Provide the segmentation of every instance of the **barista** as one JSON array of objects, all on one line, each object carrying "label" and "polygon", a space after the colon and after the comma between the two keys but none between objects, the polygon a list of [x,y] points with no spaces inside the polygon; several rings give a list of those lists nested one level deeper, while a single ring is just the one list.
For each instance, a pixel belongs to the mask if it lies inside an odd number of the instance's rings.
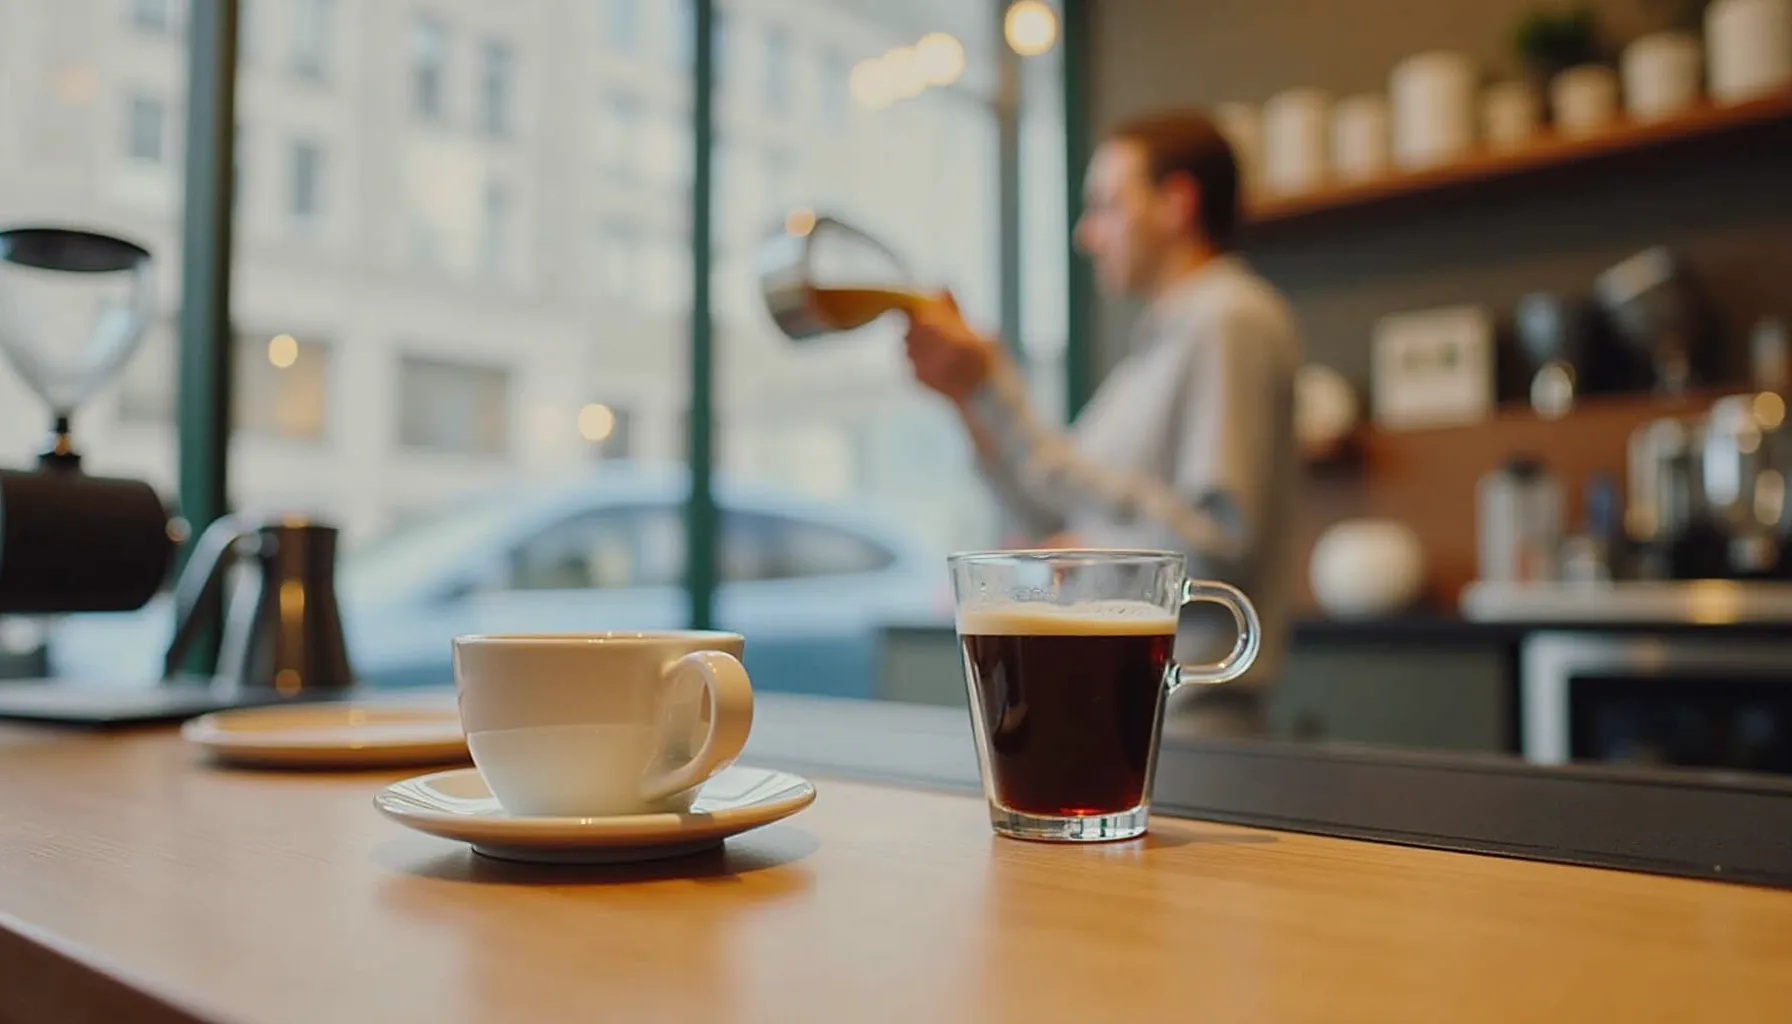
[{"label": "barista", "polygon": [[[1002,345],[966,324],[949,293],[912,309],[906,347],[917,380],[953,402],[974,442],[983,472],[1013,518],[1042,546],[1147,548],[1184,551],[1191,576],[1226,581],[1248,593],[1263,620],[1263,649],[1251,672],[1234,684],[1183,689],[1187,701],[1171,709],[1172,723],[1212,733],[1252,732],[1261,729],[1261,695],[1278,670],[1287,629],[1293,555],[1290,521],[1298,465],[1292,418],[1294,374],[1301,358],[1296,326],[1279,293],[1230,251],[1239,219],[1238,176],[1232,149],[1207,118],[1192,112],[1148,117],[1119,126],[1096,149],[1086,172],[1084,213],[1075,227],[1075,244],[1092,260],[1102,291],[1146,303],[1129,348],[1067,434],[1039,420],[1028,400],[1022,376]],[[1185,614],[1178,635],[1178,657],[1213,661],[1233,645],[1234,625],[1207,618],[1197,605]]]}]

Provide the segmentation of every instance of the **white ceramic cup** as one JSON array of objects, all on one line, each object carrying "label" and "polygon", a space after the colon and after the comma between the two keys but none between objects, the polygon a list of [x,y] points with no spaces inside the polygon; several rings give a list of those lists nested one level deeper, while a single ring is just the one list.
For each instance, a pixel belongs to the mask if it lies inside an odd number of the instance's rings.
[{"label": "white ceramic cup", "polygon": [[1386,100],[1377,94],[1363,94],[1348,97],[1338,102],[1333,110],[1331,147],[1333,168],[1337,177],[1344,181],[1359,181],[1373,178],[1385,173],[1389,164],[1389,112]]},{"label": "white ceramic cup", "polygon": [[670,631],[666,632],[463,636],[453,640],[454,670],[462,725],[474,763],[505,812],[518,816],[586,817],[688,811],[698,786],[734,761],[746,743],[753,717],[752,689],[739,659],[745,641],[737,633]]},{"label": "white ceramic cup", "polygon": [[1466,54],[1452,51],[1433,51],[1409,56],[1398,63],[1389,76],[1393,159],[1402,168],[1419,169],[1447,163],[1470,151],[1475,141],[1475,106],[1479,74],[1476,63]]},{"label": "white ceramic cup", "polygon": [[1581,65],[1561,71],[1552,81],[1550,87],[1552,106],[1557,132],[1570,137],[1591,135],[1605,130],[1617,119],[1619,86],[1617,75],[1609,68],[1602,65]]},{"label": "white ceramic cup", "polygon": [[1284,195],[1298,194],[1322,187],[1329,175],[1329,116],[1331,101],[1329,94],[1315,89],[1290,89],[1273,96],[1263,107],[1264,183],[1269,192]]},{"label": "white ceramic cup", "polygon": [[1705,36],[1710,89],[1713,98],[1720,103],[1738,102],[1765,95],[1792,84],[1792,0],[1715,0],[1705,11]]},{"label": "white ceramic cup", "polygon": [[1639,37],[1625,49],[1621,62],[1622,89],[1627,112],[1633,120],[1650,121],[1671,116],[1694,106],[1698,101],[1701,84],[1702,53],[1699,40],[1688,33],[1664,30]]},{"label": "white ceramic cup", "polygon": [[1531,141],[1538,128],[1540,101],[1534,86],[1527,82],[1514,80],[1497,83],[1484,90],[1482,98],[1482,135],[1491,149],[1504,150],[1519,148]]}]

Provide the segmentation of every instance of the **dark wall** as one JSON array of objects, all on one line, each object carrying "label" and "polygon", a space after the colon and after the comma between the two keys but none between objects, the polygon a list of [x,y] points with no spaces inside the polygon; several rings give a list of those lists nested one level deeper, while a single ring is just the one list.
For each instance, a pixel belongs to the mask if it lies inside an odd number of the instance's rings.
[{"label": "dark wall", "polygon": [[[1248,244],[1247,256],[1293,300],[1310,356],[1366,384],[1370,331],[1376,319],[1391,312],[1464,302],[1486,303],[1504,319],[1519,296],[1534,290],[1585,292],[1596,272],[1647,245],[1667,242],[1680,250],[1714,302],[1726,365],[1740,369],[1739,343],[1755,320],[1766,313],[1792,314],[1792,129],[1774,129],[1719,145],[1699,145],[1511,182],[1472,195],[1373,209],[1277,230]],[[1506,43],[1526,0],[1350,0],[1102,0],[1094,5],[1093,78],[1095,129],[1149,108],[1237,100],[1259,103],[1284,87],[1319,86],[1338,94],[1384,90],[1387,72],[1403,56],[1429,48],[1455,48],[1473,54],[1491,74],[1509,76],[1517,70]],[[1640,0],[1598,0],[1606,31],[1615,43],[1650,27]],[[1107,366],[1124,351],[1127,311],[1110,303],[1102,312],[1099,349]]]}]

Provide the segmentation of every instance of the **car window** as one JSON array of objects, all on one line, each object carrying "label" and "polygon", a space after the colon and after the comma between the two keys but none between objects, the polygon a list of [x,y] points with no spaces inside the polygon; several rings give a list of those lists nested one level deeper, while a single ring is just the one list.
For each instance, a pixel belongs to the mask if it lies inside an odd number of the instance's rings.
[{"label": "car window", "polygon": [[758,513],[724,512],[722,525],[721,576],[727,582],[757,581],[870,572],[884,568],[896,560],[891,552],[865,537],[827,525],[788,517]]},{"label": "car window", "polygon": [[511,554],[508,590],[597,589],[677,585],[682,569],[682,532],[675,508],[640,506],[605,509],[560,521],[523,542]]}]

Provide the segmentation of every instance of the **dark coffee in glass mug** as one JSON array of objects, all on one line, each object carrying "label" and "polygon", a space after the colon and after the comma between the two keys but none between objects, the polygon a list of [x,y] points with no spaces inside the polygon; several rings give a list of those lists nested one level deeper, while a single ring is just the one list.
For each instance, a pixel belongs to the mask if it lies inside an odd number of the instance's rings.
[{"label": "dark coffee in glass mug", "polygon": [[[1146,831],[1155,756],[1166,695],[1184,683],[1224,682],[1242,673],[1255,658],[1259,632],[1254,611],[1243,594],[1224,584],[1187,581],[1182,576],[1182,555],[1166,552],[1058,551],[979,553],[955,556],[951,559],[967,688],[985,790],[995,831],[1020,838],[1077,841],[1131,838]],[[1214,665],[1179,666],[1172,660],[1179,609],[1189,601],[1210,601],[1229,608],[1237,623],[1240,639],[1229,656]]]}]

